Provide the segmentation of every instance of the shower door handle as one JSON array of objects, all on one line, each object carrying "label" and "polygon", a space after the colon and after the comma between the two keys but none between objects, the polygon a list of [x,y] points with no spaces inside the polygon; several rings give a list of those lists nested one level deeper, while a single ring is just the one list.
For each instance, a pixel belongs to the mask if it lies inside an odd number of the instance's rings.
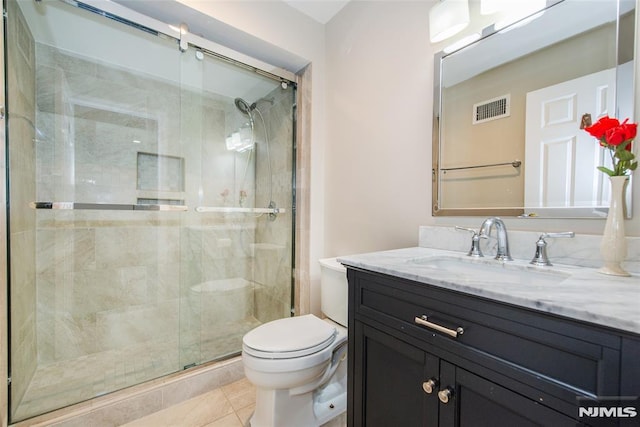
[{"label": "shower door handle", "polygon": [[187,211],[188,207],[184,205],[149,204],[120,204],[98,203],[57,202],[32,202],[29,204],[32,209],[59,210],[120,210],[143,211]]},{"label": "shower door handle", "polygon": [[286,212],[286,208],[255,208],[233,207],[217,207],[203,206],[199,206],[195,208],[196,212],[203,213],[240,213],[269,214],[277,214]]}]

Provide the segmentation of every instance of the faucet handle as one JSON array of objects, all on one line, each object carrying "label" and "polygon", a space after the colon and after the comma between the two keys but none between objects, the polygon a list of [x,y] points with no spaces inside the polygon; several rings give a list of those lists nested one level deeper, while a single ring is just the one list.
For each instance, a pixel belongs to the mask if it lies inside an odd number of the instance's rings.
[{"label": "faucet handle", "polygon": [[468,228],[458,226],[454,226],[455,230],[467,231],[472,233],[472,244],[467,256],[476,257],[482,257],[484,256],[481,251],[479,244],[481,238],[487,238],[487,236],[482,235],[482,236],[478,234],[475,230]]},{"label": "faucet handle", "polygon": [[573,238],[576,234],[573,232],[559,232],[557,233],[545,233],[541,234],[536,244],[536,251],[534,257],[530,263],[530,264],[538,266],[552,266],[552,265],[548,258],[546,251],[547,242],[544,240],[547,238]]}]

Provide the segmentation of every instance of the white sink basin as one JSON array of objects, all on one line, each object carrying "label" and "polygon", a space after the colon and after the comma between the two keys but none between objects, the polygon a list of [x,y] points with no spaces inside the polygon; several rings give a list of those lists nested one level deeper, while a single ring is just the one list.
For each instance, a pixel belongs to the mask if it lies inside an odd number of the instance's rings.
[{"label": "white sink basin", "polygon": [[549,285],[559,283],[570,277],[570,274],[555,270],[541,271],[539,267],[509,262],[502,262],[487,258],[462,258],[443,256],[434,256],[409,260],[408,263],[419,265],[424,268],[433,269],[434,277],[441,274],[443,278],[451,278],[468,283],[477,283],[488,284],[500,282],[527,285]]}]

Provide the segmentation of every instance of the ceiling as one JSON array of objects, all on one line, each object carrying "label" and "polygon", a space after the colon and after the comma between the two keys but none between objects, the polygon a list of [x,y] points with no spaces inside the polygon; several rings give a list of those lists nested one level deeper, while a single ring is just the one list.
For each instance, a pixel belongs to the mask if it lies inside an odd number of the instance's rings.
[{"label": "ceiling", "polygon": [[285,3],[312,18],[321,24],[325,24],[335,16],[350,0],[284,0]]}]

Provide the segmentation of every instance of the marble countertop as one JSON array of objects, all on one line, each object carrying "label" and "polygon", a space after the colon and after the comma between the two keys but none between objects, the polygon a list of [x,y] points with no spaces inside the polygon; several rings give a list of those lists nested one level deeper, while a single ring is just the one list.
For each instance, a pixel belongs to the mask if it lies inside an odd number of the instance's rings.
[{"label": "marble countertop", "polygon": [[[338,262],[346,265],[407,279],[540,311],[633,333],[640,334],[640,274],[634,274],[630,277],[605,276],[593,268],[564,265],[556,265],[549,267],[536,267],[521,259],[503,263],[490,258],[472,259],[460,252],[419,247],[401,249],[338,257]],[[456,270],[432,267],[429,257],[455,263],[482,264],[489,268],[499,268],[500,272],[515,275],[516,280],[483,280],[482,276],[465,272],[465,268]],[[517,282],[520,275],[530,280]],[[540,280],[528,277],[539,275]],[[546,277],[552,278],[547,282]]]}]

